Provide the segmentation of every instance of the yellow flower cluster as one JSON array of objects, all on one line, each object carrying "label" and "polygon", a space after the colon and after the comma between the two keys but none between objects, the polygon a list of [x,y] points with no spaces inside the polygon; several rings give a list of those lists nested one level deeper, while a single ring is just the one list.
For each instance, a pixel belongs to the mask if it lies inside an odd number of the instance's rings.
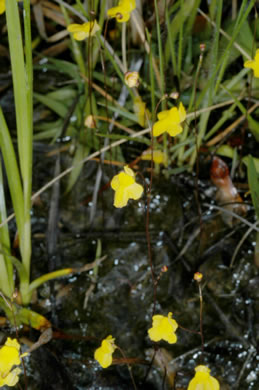
[{"label": "yellow flower cluster", "polygon": [[5,385],[10,386],[15,386],[19,379],[19,374],[21,373],[21,369],[17,367],[13,369],[13,365],[14,366],[22,364],[20,358],[25,356],[28,354],[19,355],[20,349],[20,345],[16,339],[8,338],[4,345],[0,350],[0,387]]},{"label": "yellow flower cluster", "polygon": [[121,23],[123,22],[127,22],[130,18],[130,15],[132,11],[136,8],[136,1],[134,0],[120,0],[118,4],[118,6],[111,8],[107,11],[107,15],[111,18],[116,18],[117,21]]}]

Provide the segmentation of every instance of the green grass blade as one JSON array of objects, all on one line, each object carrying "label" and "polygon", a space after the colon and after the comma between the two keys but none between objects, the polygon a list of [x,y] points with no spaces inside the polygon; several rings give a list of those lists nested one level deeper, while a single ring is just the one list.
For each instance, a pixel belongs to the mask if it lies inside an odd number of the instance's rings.
[{"label": "green grass blade", "polygon": [[256,170],[255,163],[254,165],[253,157],[249,154],[248,161],[248,182],[251,193],[253,205],[254,206],[257,218],[259,221],[259,176]]}]

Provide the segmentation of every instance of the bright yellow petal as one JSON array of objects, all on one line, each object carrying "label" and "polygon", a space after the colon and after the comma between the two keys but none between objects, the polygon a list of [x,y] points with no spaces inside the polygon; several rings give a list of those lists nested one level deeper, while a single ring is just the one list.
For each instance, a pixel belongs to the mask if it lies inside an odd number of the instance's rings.
[{"label": "bright yellow petal", "polygon": [[134,0],[120,0],[119,2],[119,6],[123,7],[123,8],[128,10],[129,12],[133,11],[136,7],[136,1]]},{"label": "bright yellow petal", "polygon": [[0,14],[3,14],[4,13],[6,8],[5,5],[5,0],[0,0]]},{"label": "bright yellow petal", "polygon": [[254,67],[255,61],[253,60],[247,60],[246,62],[245,60],[244,66],[245,68],[249,68],[253,69]]},{"label": "bright yellow petal", "polygon": [[14,365],[18,365],[21,363],[20,360],[19,354],[20,346],[16,339],[11,340],[13,339],[8,338],[5,344],[0,350],[0,373],[5,377]]},{"label": "bright yellow petal", "polygon": [[115,191],[119,189],[120,183],[119,179],[119,175],[115,175],[111,181],[111,186],[114,191],[115,189]]},{"label": "bright yellow petal", "polygon": [[111,365],[112,361],[112,355],[110,354],[106,354],[102,352],[101,347],[95,351],[94,356],[95,360],[97,360],[102,367],[105,368],[106,368]]},{"label": "bright yellow petal", "polygon": [[179,110],[180,123],[184,121],[186,118],[186,111],[182,103],[183,102],[180,102],[178,112]]},{"label": "bright yellow petal", "polygon": [[114,206],[117,208],[121,208],[126,206],[129,199],[126,193],[125,189],[121,189],[121,188],[115,192],[114,201]]},{"label": "bright yellow petal", "polygon": [[125,167],[124,165],[124,170],[126,174],[132,177],[135,177],[135,175],[133,171],[133,170],[126,165]]},{"label": "bright yellow petal", "polygon": [[79,24],[71,24],[67,26],[67,30],[72,33],[76,32],[81,31],[81,25]]},{"label": "bright yellow petal", "polygon": [[130,16],[130,12],[122,6],[119,6],[108,9],[107,14],[110,18],[117,18],[115,19],[119,22],[126,22],[129,20]]},{"label": "bright yellow petal", "polygon": [[167,131],[166,128],[167,121],[165,118],[164,120],[160,120],[156,122],[155,123],[153,126],[153,136],[157,137],[158,136],[159,136],[165,132]]},{"label": "bright yellow petal", "polygon": [[199,389],[212,390],[218,390],[220,389],[219,382],[213,377],[209,374],[210,371],[208,367],[204,366],[200,365],[202,366],[197,366],[195,369],[196,373],[194,377],[190,382],[187,390],[195,390]]},{"label": "bright yellow petal", "polygon": [[169,114],[170,110],[164,110],[157,114],[159,120],[165,119]]},{"label": "bright yellow petal", "polygon": [[144,190],[142,186],[143,185],[137,184],[139,183],[134,183],[126,189],[128,199],[132,199],[137,200],[141,197]]},{"label": "bright yellow petal", "polygon": [[[153,153],[153,161],[158,164],[165,164],[167,160],[166,155],[165,153],[160,150],[154,150]],[[151,150],[147,150],[141,155],[141,159],[144,160],[151,160],[152,155]]]},{"label": "bright yellow petal", "polygon": [[171,123],[167,130],[167,132],[168,132],[170,136],[175,136],[181,133],[183,130],[182,126],[176,123]]},{"label": "bright yellow petal", "polygon": [[73,35],[74,39],[80,41],[81,41],[87,38],[89,34],[85,33],[87,32],[81,31],[77,31],[79,32],[75,32]]},{"label": "bright yellow petal", "polygon": [[100,26],[98,24],[96,20],[92,21],[94,22],[90,22],[90,27],[89,32],[91,36],[95,35],[97,31],[101,30],[100,29]]},{"label": "bright yellow petal", "polygon": [[20,368],[16,368],[10,372],[9,373],[4,379],[4,384],[11,387],[11,386],[15,386],[19,380],[19,374],[21,373],[21,369]]},{"label": "bright yellow petal", "polygon": [[168,123],[174,122],[176,123],[180,123],[180,115],[178,110],[177,107],[172,107],[174,108],[171,108],[169,112]]}]

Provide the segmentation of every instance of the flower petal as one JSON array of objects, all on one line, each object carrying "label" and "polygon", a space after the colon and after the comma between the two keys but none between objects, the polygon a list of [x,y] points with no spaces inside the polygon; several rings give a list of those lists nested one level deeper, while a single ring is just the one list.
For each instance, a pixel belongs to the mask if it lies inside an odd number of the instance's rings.
[{"label": "flower petal", "polygon": [[179,110],[180,122],[180,123],[184,121],[186,118],[186,111],[182,103],[183,102],[180,102],[178,112]]},{"label": "flower petal", "polygon": [[128,187],[126,191],[128,199],[132,199],[136,200],[140,198],[142,195],[144,189],[143,189],[142,185],[138,184],[139,183],[135,183]]},{"label": "flower petal", "polygon": [[121,208],[126,206],[129,199],[125,190],[126,189],[120,188],[115,192],[114,201],[114,206],[117,208]]},{"label": "flower petal", "polygon": [[171,123],[170,128],[169,126],[167,132],[168,132],[170,136],[175,136],[181,133],[183,130],[182,126],[176,123]]},{"label": "flower petal", "polygon": [[157,114],[159,120],[165,119],[169,114],[170,110],[164,110]]}]

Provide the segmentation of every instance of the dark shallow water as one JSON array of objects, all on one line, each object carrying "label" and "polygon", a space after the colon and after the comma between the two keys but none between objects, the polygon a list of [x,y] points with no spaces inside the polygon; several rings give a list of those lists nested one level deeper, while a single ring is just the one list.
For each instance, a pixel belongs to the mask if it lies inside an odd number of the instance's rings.
[{"label": "dark shallow water", "polygon": [[[201,343],[199,335],[187,332],[182,329],[177,330],[178,341],[173,346],[161,341],[155,347],[146,334],[150,327],[153,308],[153,287],[148,256],[145,227],[145,197],[138,202],[131,202],[126,208],[119,210],[112,206],[113,196],[111,188],[101,191],[93,224],[89,226],[90,203],[85,201],[93,191],[97,163],[90,163],[84,167],[78,182],[70,194],[60,197],[58,204],[57,244],[50,258],[47,253],[46,237],[50,192],[41,195],[41,203],[35,206],[33,212],[33,260],[32,273],[33,279],[51,268],[79,267],[94,260],[98,239],[102,246],[102,254],[107,258],[99,265],[96,280],[93,271],[75,274],[46,284],[39,289],[33,308],[47,317],[53,323],[54,337],[50,342],[31,354],[26,363],[29,390],[60,389],[85,389],[100,390],[133,389],[128,368],[118,349],[114,355],[114,364],[104,371],[93,358],[94,350],[98,347],[102,339],[111,334],[132,364],[132,371],[138,389],[174,389],[186,389],[197,365],[207,364],[221,383],[221,389],[257,390],[259,383],[259,362],[256,351],[258,339],[258,271],[253,262],[254,232],[249,236],[239,251],[233,269],[229,266],[234,250],[247,230],[246,226],[240,223],[232,227],[225,226],[217,212],[202,206],[203,202],[214,203],[210,190],[210,181],[205,179],[200,184],[200,192],[202,215],[202,230],[199,234],[200,224],[194,193],[195,187],[192,177],[187,175],[166,179],[163,175],[154,178],[150,208],[150,236],[155,276],[159,275],[164,264],[169,268],[158,281],[155,312],[167,315],[169,311],[182,327],[198,331],[200,314],[198,288],[193,279],[193,273],[199,270],[204,274],[203,291],[203,325],[205,344],[204,353],[201,352]],[[41,173],[34,179],[34,185],[37,189],[52,175],[54,158],[45,161],[42,168],[41,158],[44,154],[42,150],[37,152],[37,168]],[[104,168],[104,184],[115,174],[116,170]],[[38,337],[37,333],[31,330],[27,332],[21,330],[21,334],[35,341]],[[156,347],[157,351],[152,367],[150,363]],[[250,210],[247,217],[251,222],[254,216]],[[62,162],[62,167],[70,163],[66,157]],[[84,307],[87,290],[89,295],[86,307]],[[140,169],[148,176],[143,165]]]}]

